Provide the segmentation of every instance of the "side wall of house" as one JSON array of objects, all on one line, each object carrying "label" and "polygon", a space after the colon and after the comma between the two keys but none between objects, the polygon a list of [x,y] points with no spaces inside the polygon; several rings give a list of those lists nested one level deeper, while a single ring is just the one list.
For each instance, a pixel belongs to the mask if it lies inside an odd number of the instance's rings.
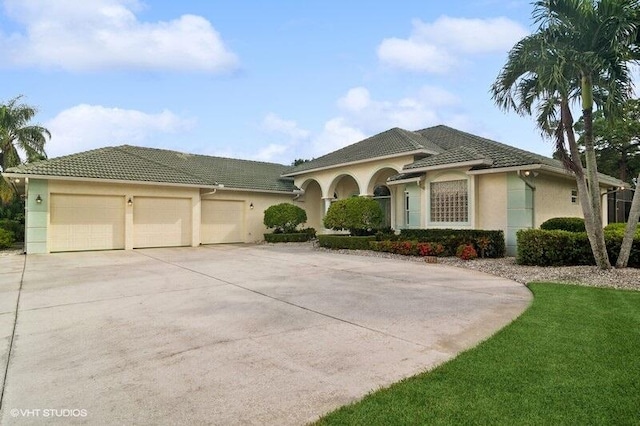
[{"label": "side wall of house", "polygon": [[539,228],[542,223],[551,218],[558,217],[584,217],[579,200],[577,198],[572,203],[572,190],[576,190],[576,183],[571,179],[540,174],[533,181],[535,186],[534,195],[534,227]]}]

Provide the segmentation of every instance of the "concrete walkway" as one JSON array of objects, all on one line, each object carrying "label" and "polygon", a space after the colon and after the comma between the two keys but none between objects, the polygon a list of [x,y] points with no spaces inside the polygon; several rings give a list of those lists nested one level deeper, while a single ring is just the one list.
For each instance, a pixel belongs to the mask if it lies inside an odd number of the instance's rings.
[{"label": "concrete walkway", "polygon": [[[4,393],[0,424],[139,424],[303,424],[335,408],[355,400],[376,389],[435,366],[494,333],[524,311],[532,298],[527,288],[514,282],[476,272],[438,265],[313,251],[308,245],[233,245],[190,248],[36,255],[27,256],[16,329]],[[6,364],[24,256],[0,256],[0,350],[2,373]]]}]

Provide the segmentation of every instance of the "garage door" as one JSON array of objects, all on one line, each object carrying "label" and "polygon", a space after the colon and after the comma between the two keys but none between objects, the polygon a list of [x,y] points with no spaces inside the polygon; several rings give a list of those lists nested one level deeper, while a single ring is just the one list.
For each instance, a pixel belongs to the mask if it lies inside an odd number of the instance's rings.
[{"label": "garage door", "polygon": [[125,196],[104,196],[60,194],[52,194],[50,200],[50,245],[49,250],[53,252],[91,250],[124,249],[125,219]]},{"label": "garage door", "polygon": [[191,222],[192,214],[191,199],[175,198],[135,197],[133,201],[134,241],[134,248],[181,246],[191,246],[192,227]]},{"label": "garage door", "polygon": [[244,201],[203,200],[201,206],[201,244],[230,243],[244,242]]}]

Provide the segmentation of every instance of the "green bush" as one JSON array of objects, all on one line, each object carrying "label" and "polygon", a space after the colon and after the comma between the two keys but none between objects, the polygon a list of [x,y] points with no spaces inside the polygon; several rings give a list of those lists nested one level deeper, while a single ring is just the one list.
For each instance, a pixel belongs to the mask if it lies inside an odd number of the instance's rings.
[{"label": "green bush", "polygon": [[[516,263],[525,265],[552,266],[591,265],[595,264],[589,241],[586,233],[579,233],[557,230],[520,230],[517,234],[517,254]],[[617,259],[622,241],[623,235],[607,232],[605,238],[609,258],[613,263]],[[640,237],[635,236],[628,264],[631,267],[640,267]]]},{"label": "green bush", "polygon": [[504,257],[506,252],[504,233],[503,231],[486,230],[452,229],[403,229],[400,233],[400,240],[415,240],[421,242],[429,242],[444,245],[444,256],[455,256],[457,248],[461,245],[468,244],[472,244],[474,248],[480,257],[495,258]]},{"label": "green bush", "polygon": [[278,234],[272,233],[268,234],[264,234],[265,241],[270,243],[291,242],[304,242],[308,241],[312,238],[311,234],[304,232],[299,232],[295,233],[287,233],[289,234],[282,233]]},{"label": "green bush", "polygon": [[[605,234],[617,235],[624,236],[626,228],[627,223],[611,223],[604,228]],[[636,227],[635,238],[640,238],[640,223]]]},{"label": "green bush", "polygon": [[13,244],[14,244],[15,240],[14,234],[10,231],[3,229],[0,228],[0,249],[10,248]]},{"label": "green bush", "polygon": [[571,232],[586,232],[585,223],[584,218],[574,217],[558,217],[549,219],[540,225],[540,229],[547,230],[561,230]]},{"label": "green bush", "polygon": [[326,228],[336,230],[348,230],[353,236],[372,235],[382,226],[383,219],[383,213],[378,202],[370,198],[364,197],[353,197],[333,202],[329,208],[323,222]]},{"label": "green bush", "polygon": [[370,249],[374,251],[385,252],[404,255],[419,256],[440,256],[444,251],[444,247],[440,244],[424,242],[410,241],[397,241],[385,240],[383,241],[373,241],[369,242]]},{"label": "green bush", "polygon": [[317,235],[318,242],[321,247],[332,249],[369,250],[369,242],[375,241],[375,236],[360,236],[338,235]]},{"label": "green bush", "polygon": [[16,241],[24,241],[24,223],[22,223],[18,220],[10,219],[0,219],[0,229],[4,229],[4,230],[12,232]]},{"label": "green bush", "polygon": [[271,206],[265,210],[263,223],[268,228],[275,228],[274,233],[283,233],[287,234],[294,233],[299,224],[306,222],[307,218],[305,210],[295,205],[288,203],[283,203]]}]

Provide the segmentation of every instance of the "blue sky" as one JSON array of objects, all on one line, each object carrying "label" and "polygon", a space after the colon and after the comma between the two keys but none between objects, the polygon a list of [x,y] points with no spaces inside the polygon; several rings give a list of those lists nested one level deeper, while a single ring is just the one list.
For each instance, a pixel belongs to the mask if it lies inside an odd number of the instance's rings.
[{"label": "blue sky", "polygon": [[504,62],[509,48],[531,30],[530,1],[493,0],[430,2],[422,1],[380,2],[309,1],[245,2],[194,0],[173,1],[139,0],[4,0],[0,17],[0,99],[5,101],[21,94],[40,110],[36,120],[50,129],[53,135],[46,152],[52,157],[104,146],[127,144],[165,148],[189,152],[288,163],[295,158],[312,158],[396,126],[414,130],[438,124],[444,124],[543,154],[551,154],[551,143],[542,140],[531,119],[499,111],[490,98],[489,88]]}]

